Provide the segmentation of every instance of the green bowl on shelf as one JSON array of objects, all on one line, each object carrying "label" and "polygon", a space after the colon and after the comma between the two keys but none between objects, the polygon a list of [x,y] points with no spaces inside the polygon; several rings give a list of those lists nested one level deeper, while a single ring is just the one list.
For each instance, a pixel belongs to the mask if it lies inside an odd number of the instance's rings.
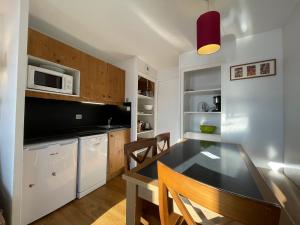
[{"label": "green bowl on shelf", "polygon": [[216,130],[217,127],[212,125],[200,125],[200,130],[202,133],[213,134]]}]

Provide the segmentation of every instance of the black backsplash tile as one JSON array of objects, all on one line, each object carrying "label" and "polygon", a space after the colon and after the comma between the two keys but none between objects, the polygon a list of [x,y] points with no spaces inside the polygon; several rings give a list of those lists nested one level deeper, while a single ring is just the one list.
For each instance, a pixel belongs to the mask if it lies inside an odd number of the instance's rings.
[{"label": "black backsplash tile", "polygon": [[[105,105],[99,105],[76,102],[56,100],[52,100],[28,97],[25,98],[25,110],[24,133],[24,139],[29,139],[52,135],[77,128],[101,125],[106,125],[108,118],[112,117],[112,125],[121,125],[130,127],[131,121],[131,111],[127,111],[125,106]],[[82,120],[76,120],[76,114],[82,114]],[[126,104],[130,107],[130,103],[126,103]]]}]

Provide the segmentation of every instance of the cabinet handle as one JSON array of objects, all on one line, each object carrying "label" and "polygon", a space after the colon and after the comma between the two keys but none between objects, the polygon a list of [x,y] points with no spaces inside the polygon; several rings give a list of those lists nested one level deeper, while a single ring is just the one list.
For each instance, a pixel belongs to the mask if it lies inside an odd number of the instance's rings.
[{"label": "cabinet handle", "polygon": [[29,188],[31,188],[36,184],[29,184]]},{"label": "cabinet handle", "polygon": [[56,172],[52,172],[52,176],[56,176]]},{"label": "cabinet handle", "polygon": [[61,143],[60,146],[68,145],[76,142],[74,141],[69,141],[71,142]]},{"label": "cabinet handle", "polygon": [[56,153],[52,153],[50,154],[51,156],[60,154],[57,152]]}]

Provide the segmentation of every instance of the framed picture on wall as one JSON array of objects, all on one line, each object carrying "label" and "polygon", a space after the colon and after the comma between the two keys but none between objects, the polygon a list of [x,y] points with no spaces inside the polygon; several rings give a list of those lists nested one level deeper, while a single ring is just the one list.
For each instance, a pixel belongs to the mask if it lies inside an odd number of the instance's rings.
[{"label": "framed picture on wall", "polygon": [[276,75],[276,59],[270,59],[272,60],[268,60],[250,63],[232,66],[230,68],[230,80],[237,80],[255,78],[263,77],[268,76],[272,76]]}]

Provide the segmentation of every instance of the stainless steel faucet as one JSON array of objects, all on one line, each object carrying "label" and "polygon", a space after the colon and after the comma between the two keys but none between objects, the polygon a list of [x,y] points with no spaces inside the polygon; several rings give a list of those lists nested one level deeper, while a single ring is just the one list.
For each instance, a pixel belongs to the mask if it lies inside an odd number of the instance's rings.
[{"label": "stainless steel faucet", "polygon": [[111,125],[112,118],[111,116],[108,120],[108,126],[110,129]]}]

